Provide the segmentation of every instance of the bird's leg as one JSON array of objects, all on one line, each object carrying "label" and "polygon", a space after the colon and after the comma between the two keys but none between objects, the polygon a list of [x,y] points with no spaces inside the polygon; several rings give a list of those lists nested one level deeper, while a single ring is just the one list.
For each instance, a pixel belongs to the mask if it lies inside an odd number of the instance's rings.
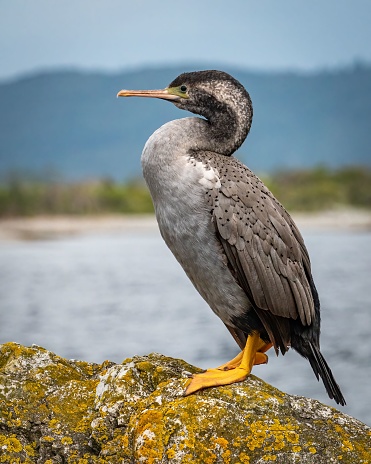
[{"label": "bird's leg", "polygon": [[188,395],[204,388],[215,386],[226,385],[242,381],[249,375],[254,364],[259,364],[267,362],[267,356],[263,353],[272,346],[271,344],[267,344],[262,340],[257,332],[254,332],[248,336],[244,350],[231,361],[216,369],[209,369],[202,373],[193,375],[186,388],[185,395]]},{"label": "bird's leg", "polygon": [[[263,345],[256,353],[253,365],[257,365],[264,364],[268,363],[268,356],[264,353],[268,350],[273,346],[272,343],[263,343]],[[222,370],[228,370],[233,369],[239,366],[241,362],[243,355],[244,350],[242,350],[236,357],[224,364],[218,367],[217,369]]]}]

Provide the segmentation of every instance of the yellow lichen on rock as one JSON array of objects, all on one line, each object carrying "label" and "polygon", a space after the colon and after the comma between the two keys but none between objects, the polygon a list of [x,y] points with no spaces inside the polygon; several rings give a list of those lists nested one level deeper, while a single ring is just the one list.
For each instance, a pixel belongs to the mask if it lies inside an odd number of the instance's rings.
[{"label": "yellow lichen on rock", "polygon": [[245,464],[264,463],[285,464],[289,463],[312,464],[350,463],[365,464],[371,463],[370,429],[362,423],[314,400],[286,395],[252,375],[242,383],[210,389],[185,397],[184,388],[189,375],[200,370],[182,361],[155,354],[126,359],[121,365],[106,362],[101,365],[65,360],[39,347],[24,347],[11,343],[1,346],[0,352],[0,447],[0,463],[89,464],[141,463],[156,464]]}]

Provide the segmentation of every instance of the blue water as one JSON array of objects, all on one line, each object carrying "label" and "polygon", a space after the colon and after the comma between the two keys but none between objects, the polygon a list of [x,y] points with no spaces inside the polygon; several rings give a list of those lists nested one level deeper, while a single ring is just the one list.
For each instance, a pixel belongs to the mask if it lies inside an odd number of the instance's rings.
[{"label": "blue water", "polygon": [[[25,345],[38,344],[65,357],[100,362],[106,359],[118,362],[135,354],[147,354],[154,351],[186,360],[201,367],[214,367],[237,355],[238,348],[221,321],[215,316],[194,289],[156,231],[140,231],[116,234],[80,236],[52,241],[0,242],[0,342],[14,341]],[[304,236],[311,256],[314,276],[320,294],[322,306],[322,327],[321,348],[349,404],[341,410],[371,425],[371,404],[369,400],[371,376],[371,234],[350,232],[304,232]],[[284,391],[294,394],[312,397],[332,406],[337,406],[327,396],[321,383],[317,382],[307,361],[293,351],[277,359],[272,351],[268,365],[254,367],[254,374]]]}]

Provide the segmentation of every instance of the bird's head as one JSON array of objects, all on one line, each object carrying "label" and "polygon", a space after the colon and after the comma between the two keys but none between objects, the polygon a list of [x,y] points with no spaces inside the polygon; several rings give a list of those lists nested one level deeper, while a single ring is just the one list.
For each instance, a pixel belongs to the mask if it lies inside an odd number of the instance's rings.
[{"label": "bird's head", "polygon": [[222,111],[226,112],[241,110],[247,107],[252,111],[252,105],[249,95],[240,82],[225,72],[213,70],[207,70],[203,71],[191,72],[181,74],[164,89],[160,90],[122,90],[116,95],[119,97],[146,97],[164,99],[172,102],[179,108],[204,116],[208,119],[212,119],[213,115]]},{"label": "bird's head", "polygon": [[223,139],[234,138],[234,150],[242,143],[250,128],[252,120],[252,104],[248,93],[240,82],[225,72],[213,70],[204,71],[190,72],[181,74],[164,89],[160,90],[122,90],[116,95],[122,97],[146,97],[163,99],[170,101],[180,108],[205,117],[215,129],[215,137]]}]

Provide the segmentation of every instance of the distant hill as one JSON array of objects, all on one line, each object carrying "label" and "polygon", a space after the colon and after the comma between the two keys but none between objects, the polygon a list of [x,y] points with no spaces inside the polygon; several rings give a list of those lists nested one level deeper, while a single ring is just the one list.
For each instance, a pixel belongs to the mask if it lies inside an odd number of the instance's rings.
[{"label": "distant hill", "polygon": [[[167,121],[188,115],[167,102],[138,99],[116,99],[116,92],[123,88],[163,88],[182,72],[195,69],[189,66],[181,66],[122,73],[113,75],[67,71],[42,74],[0,84],[0,174],[14,170],[44,172],[49,169],[54,170],[67,179],[76,179],[107,176],[117,179],[126,179],[140,175],[140,155],[145,142],[153,131]],[[290,73],[260,73],[224,68],[245,85],[251,95],[254,108],[254,118],[251,133],[237,155],[257,172],[268,172],[278,169],[311,167],[320,164],[333,168],[354,164],[371,165],[371,67],[361,65],[342,70],[305,75]]]}]

